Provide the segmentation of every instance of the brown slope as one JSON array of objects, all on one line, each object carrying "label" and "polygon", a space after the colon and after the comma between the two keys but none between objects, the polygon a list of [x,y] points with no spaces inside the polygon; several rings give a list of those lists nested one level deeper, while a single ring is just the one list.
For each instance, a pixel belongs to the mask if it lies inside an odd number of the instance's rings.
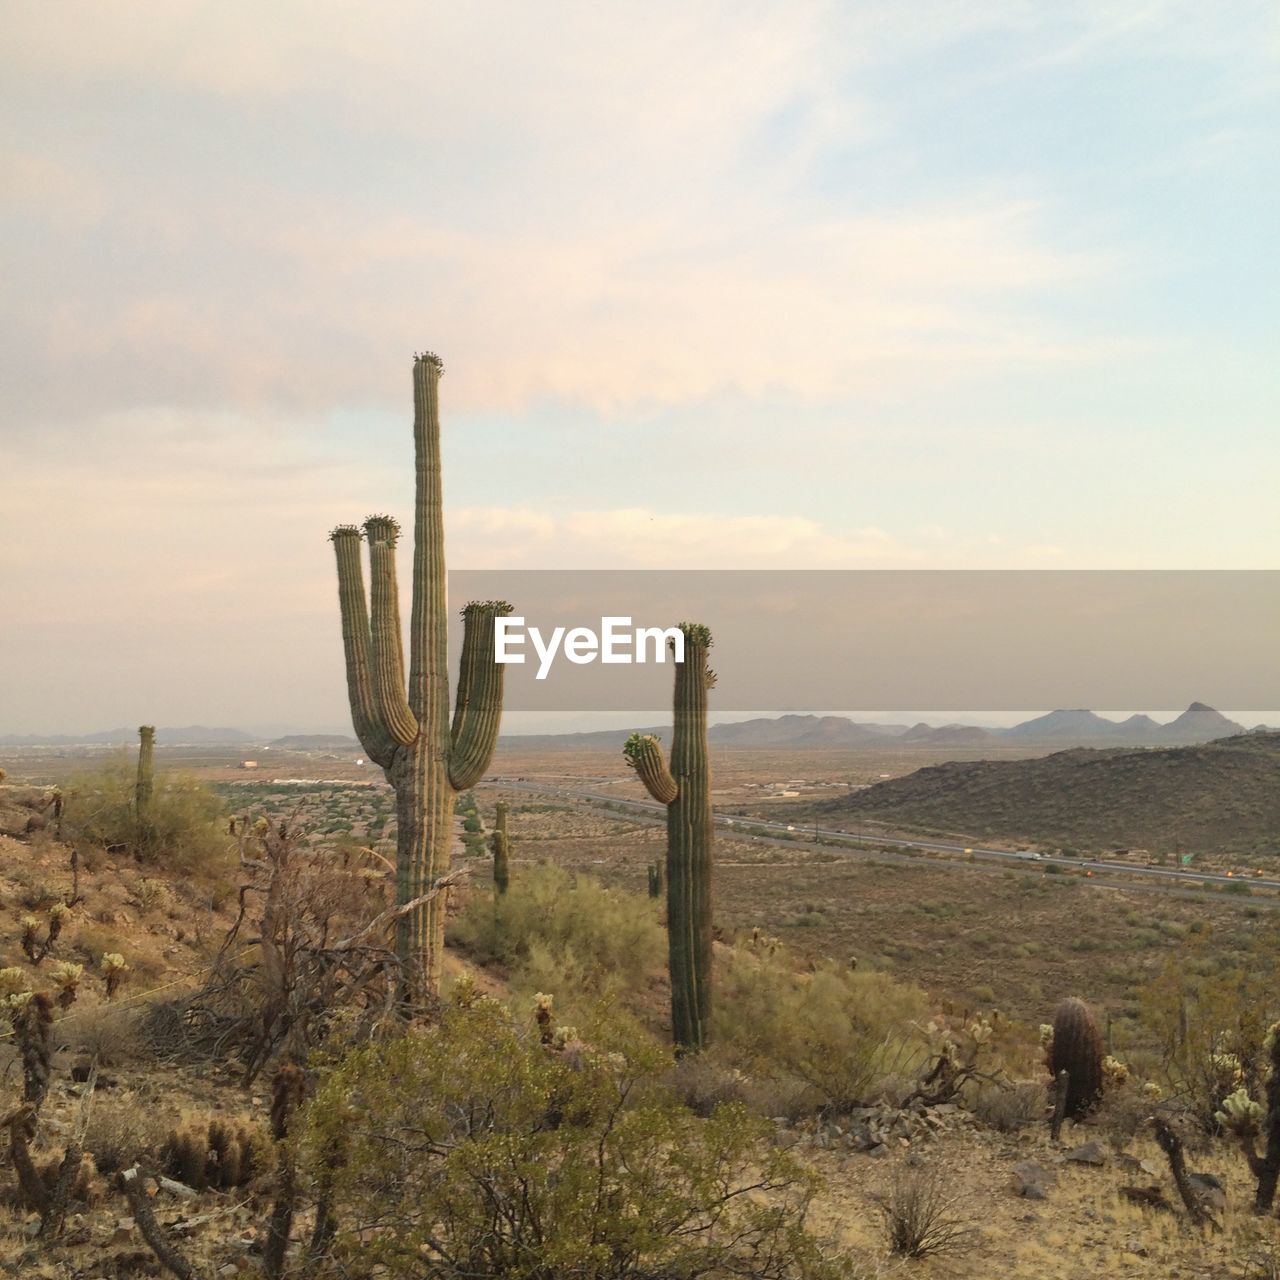
[{"label": "brown slope", "polygon": [[1136,846],[1162,852],[1221,853],[1280,858],[1280,732],[1236,736],[1204,745],[1150,749],[1074,749],[1031,760],[941,763],[813,807],[814,816],[877,819],[911,829],[959,832],[978,838],[1034,841],[1087,851]]}]

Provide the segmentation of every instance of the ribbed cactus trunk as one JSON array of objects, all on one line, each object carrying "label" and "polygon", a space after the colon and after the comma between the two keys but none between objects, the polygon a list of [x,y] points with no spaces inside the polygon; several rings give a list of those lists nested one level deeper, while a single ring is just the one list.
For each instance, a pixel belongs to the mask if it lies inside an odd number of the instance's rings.
[{"label": "ribbed cactus trunk", "polygon": [[491,845],[493,857],[493,878],[495,893],[499,896],[505,895],[509,888],[509,850],[507,826],[508,806],[505,801],[498,801],[496,806],[494,830],[491,834]]},{"label": "ribbed cactus trunk", "polygon": [[[503,668],[494,660],[494,618],[510,611],[505,602],[472,602],[463,609],[464,635],[456,703],[450,724],[447,633],[447,588],[444,555],[438,388],[443,365],[430,353],[416,357],[413,368],[416,480],[409,668],[406,682],[395,560],[399,526],[390,516],[370,516],[362,530],[349,524],[333,530],[350,706],[354,728],[368,757],[382,767],[395,792],[397,821],[396,898],[401,906],[429,892],[451,868],[454,793],[471,788],[486,770],[496,742],[501,713]],[[395,948],[403,966],[408,1003],[420,1005],[439,993],[447,893],[443,892],[398,919]],[[367,600],[362,572],[361,539],[368,542],[371,583]]]},{"label": "ribbed cactus trunk", "polygon": [[631,735],[623,751],[653,798],[666,805],[668,839],[665,871],[673,1038],[679,1052],[696,1052],[708,1046],[710,1034],[712,948],[711,878],[714,831],[707,738],[707,695],[716,678],[707,665],[712,636],[704,625],[679,624],[684,636],[684,661],[676,666],[673,741],[669,769],[657,740],[650,735]]},{"label": "ribbed cactus trunk", "polygon": [[139,727],[139,749],[135,787],[135,810],[140,820],[148,813],[154,788],[154,749],[155,727],[143,725]]}]

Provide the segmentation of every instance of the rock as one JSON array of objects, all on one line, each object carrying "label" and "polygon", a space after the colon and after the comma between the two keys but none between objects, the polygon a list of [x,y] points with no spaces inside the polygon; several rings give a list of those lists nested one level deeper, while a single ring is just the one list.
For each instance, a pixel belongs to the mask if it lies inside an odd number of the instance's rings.
[{"label": "rock", "polygon": [[1188,1181],[1195,1190],[1206,1209],[1215,1212],[1220,1212],[1226,1208],[1226,1193],[1222,1182],[1214,1175],[1206,1173],[1193,1173],[1188,1173]]},{"label": "rock", "polygon": [[888,1147],[883,1143],[878,1143],[870,1148],[867,1153],[869,1156],[880,1158],[885,1157],[888,1153]]},{"label": "rock", "polygon": [[1101,1167],[1107,1163],[1107,1155],[1100,1143],[1095,1140],[1081,1145],[1066,1152],[1064,1157],[1067,1161],[1097,1167]]},{"label": "rock", "polygon": [[125,1244],[132,1239],[135,1231],[135,1220],[131,1217],[125,1217],[117,1220],[115,1227],[109,1241],[113,1245]]},{"label": "rock", "polygon": [[1027,1160],[1017,1163],[1012,1168],[1016,1193],[1025,1198],[1042,1200],[1047,1198],[1047,1188],[1056,1181],[1057,1174],[1036,1162]]}]

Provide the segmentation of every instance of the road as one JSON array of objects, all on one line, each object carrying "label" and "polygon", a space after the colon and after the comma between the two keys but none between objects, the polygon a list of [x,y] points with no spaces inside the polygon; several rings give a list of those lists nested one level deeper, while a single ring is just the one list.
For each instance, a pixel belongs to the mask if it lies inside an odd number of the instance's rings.
[{"label": "road", "polygon": [[[1009,850],[935,840],[860,834],[842,829],[765,819],[714,815],[717,826],[738,830],[747,838],[758,832],[778,843],[802,840],[835,841],[846,846],[871,846],[877,849],[897,848],[914,853],[939,853],[974,857],[993,862],[1055,866],[1094,873],[1105,872],[1134,876],[1190,888],[1244,884],[1251,888],[1280,890],[1280,879],[1164,868],[1120,861],[1098,861],[1036,853],[1029,850]],[[664,810],[657,802],[627,798],[576,787],[529,782],[523,779],[494,777],[480,785],[529,793],[534,795],[575,800],[622,809],[654,821],[661,820]]]}]

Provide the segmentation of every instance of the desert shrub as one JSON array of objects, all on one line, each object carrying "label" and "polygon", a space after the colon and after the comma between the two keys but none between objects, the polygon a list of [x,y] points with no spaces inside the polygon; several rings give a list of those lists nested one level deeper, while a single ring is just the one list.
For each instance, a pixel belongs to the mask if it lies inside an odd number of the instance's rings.
[{"label": "desert shrub", "polygon": [[896,1172],[880,1205],[891,1252],[904,1257],[917,1258],[959,1251],[973,1243],[977,1232],[964,1215],[962,1197],[953,1174],[937,1166],[905,1166]]},{"label": "desert shrub", "polygon": [[813,1090],[802,1081],[795,1079],[750,1075],[731,1063],[724,1052],[715,1045],[699,1054],[686,1055],[677,1061],[664,1079],[664,1084],[681,1103],[700,1116],[709,1117],[720,1104],[740,1103],[757,1115],[775,1119],[796,1120],[812,1113],[815,1100]]},{"label": "desert shrub", "polygon": [[797,973],[783,945],[757,934],[735,947],[718,966],[718,997],[713,1013],[713,1038],[722,1045],[730,1060],[751,1074],[804,1083],[821,1104],[841,1110],[878,1097],[898,1077],[910,1076],[928,1047],[918,1024],[928,1010],[924,993],[879,971],[826,964],[809,973]]},{"label": "desert shrub", "polygon": [[1041,1082],[1018,1082],[1009,1087],[1001,1087],[991,1084],[983,1084],[973,1092],[970,1102],[971,1109],[979,1121],[990,1128],[1003,1133],[1017,1132],[1040,1122],[1046,1113],[1047,1090]]},{"label": "desert shrub", "polygon": [[538,990],[550,991],[565,999],[572,991],[593,998],[608,992],[624,992],[644,986],[662,967],[666,953],[665,935],[649,898],[603,887],[597,880],[547,865],[525,870],[496,904],[487,895],[473,894],[451,928],[451,939],[481,964],[498,964],[509,970],[513,986],[523,994]]},{"label": "desert shrub", "polygon": [[66,804],[64,824],[69,840],[128,850],[141,860],[191,875],[213,878],[226,873],[234,863],[234,849],[227,831],[227,817],[222,802],[213,792],[187,776],[171,773],[159,775],[152,795],[145,839],[141,839],[134,803],[136,766],[129,752],[123,750],[107,759],[99,768],[74,777],[64,789]]},{"label": "desert shrub", "polygon": [[1258,1095],[1267,1077],[1268,1061],[1265,1045],[1267,1031],[1280,1012],[1277,997],[1275,965],[1264,952],[1255,955],[1247,968],[1230,967],[1216,972],[1197,962],[1199,949],[1208,945],[1208,933],[1190,939],[1191,955],[1184,950],[1168,959],[1161,971],[1140,993],[1140,1020],[1159,1045],[1158,1081],[1170,1096],[1191,1110],[1207,1130],[1217,1131],[1216,1115],[1224,1100],[1241,1087]]},{"label": "desert shrub", "polygon": [[119,1067],[146,1055],[148,1046],[141,1029],[142,1014],[138,1009],[129,1007],[118,1008],[104,1005],[92,1008],[78,1009],[59,1024],[60,1035],[69,1048],[83,1056],[95,1060],[103,1067]]},{"label": "desert shrub", "polygon": [[162,1118],[139,1098],[120,1099],[110,1098],[97,1100],[90,1114],[84,1141],[84,1149],[92,1155],[97,1170],[103,1174],[115,1173],[143,1159],[151,1158],[160,1148],[168,1130]]},{"label": "desert shrub", "polygon": [[512,1280],[635,1280],[656,1276],[790,1277],[830,1272],[803,1226],[814,1189],[813,1177],[787,1156],[760,1143],[768,1126],[736,1105],[721,1106],[706,1120],[694,1115],[657,1084],[667,1059],[650,1043],[605,1041],[557,1052],[522,1030],[495,1001],[473,998],[467,1007],[448,1007],[436,1024],[354,1052],[320,1083],[301,1142],[303,1171],[326,1190],[327,1209],[337,1227],[320,1274],[376,1273],[389,1279],[509,1276]]}]

